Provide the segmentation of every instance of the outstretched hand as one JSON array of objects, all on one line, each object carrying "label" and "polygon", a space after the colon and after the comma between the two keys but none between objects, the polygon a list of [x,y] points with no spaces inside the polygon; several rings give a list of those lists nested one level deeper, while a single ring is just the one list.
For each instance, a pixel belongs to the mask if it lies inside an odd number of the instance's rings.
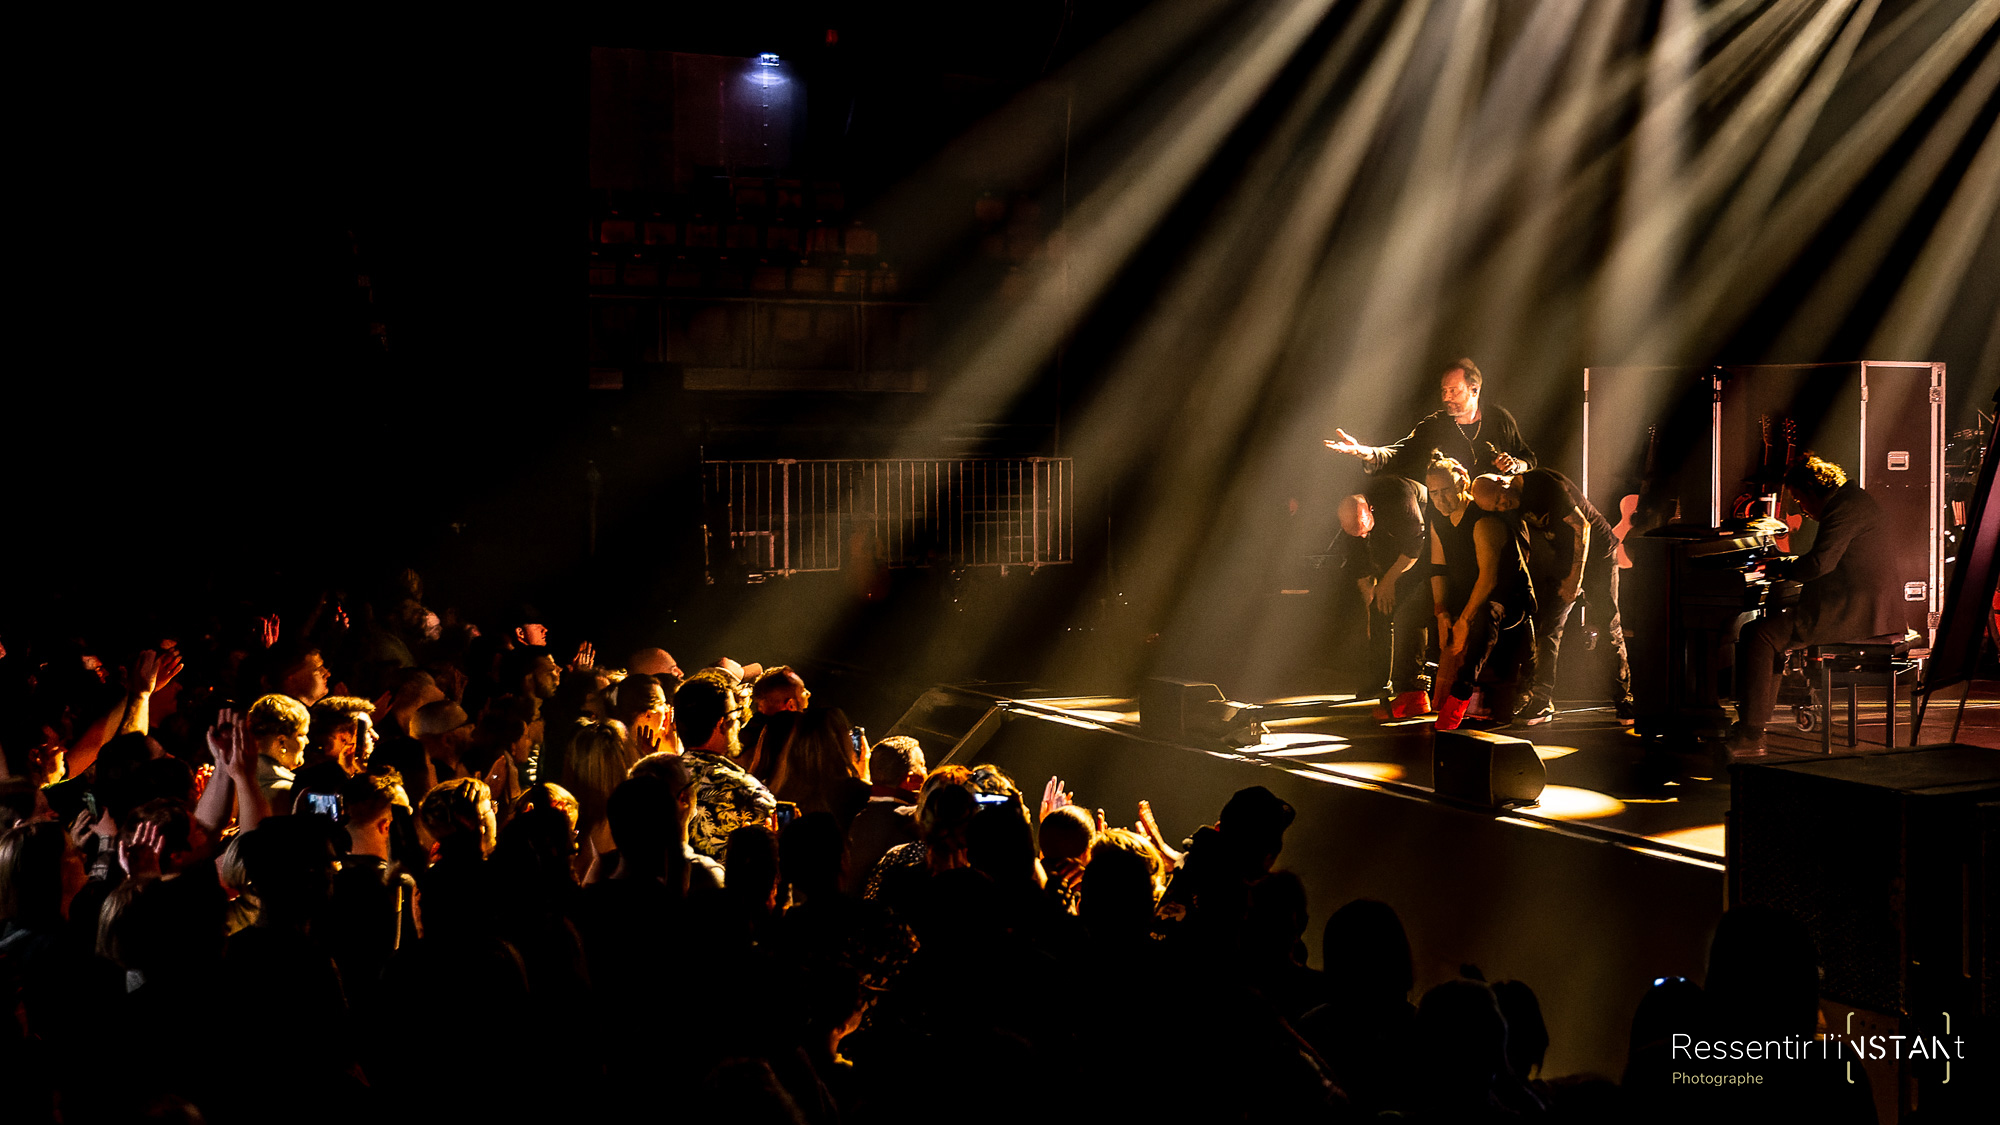
[{"label": "outstretched hand", "polygon": [[593,671],[595,664],[595,654],[593,645],[589,642],[582,642],[579,646],[569,666],[572,672],[583,673]]},{"label": "outstretched hand", "polygon": [[176,676],[182,667],[182,661],[177,651],[170,649],[160,652],[149,649],[141,651],[130,670],[128,682],[132,691],[139,694],[150,694],[163,687]]},{"label": "outstretched hand", "polygon": [[280,619],[276,613],[261,618],[261,636],[262,646],[267,649],[275,646],[279,638],[280,632]]},{"label": "outstretched hand", "polygon": [[1058,776],[1051,776],[1045,787],[1041,798],[1038,824],[1056,810],[1075,804],[1073,795],[1066,790]]},{"label": "outstretched hand", "polygon": [[666,750],[663,722],[664,716],[657,712],[648,712],[641,715],[635,720],[633,731],[636,744],[641,756]]},{"label": "outstretched hand", "polygon": [[1363,457],[1367,448],[1343,430],[1336,428],[1335,433],[1337,438],[1324,440],[1323,444],[1329,449],[1335,452],[1357,457]]},{"label": "outstretched hand", "polygon": [[159,860],[163,841],[163,835],[160,826],[156,822],[147,821],[140,823],[133,828],[129,839],[121,838],[117,846],[117,858],[129,877],[160,874]]},{"label": "outstretched hand", "polygon": [[1152,843],[1164,860],[1166,873],[1171,873],[1179,866],[1183,858],[1182,853],[1169,846],[1156,821],[1149,802],[1141,799],[1138,803],[1138,819],[1137,830]]},{"label": "outstretched hand", "polygon": [[206,740],[218,772],[240,778],[249,776],[254,784],[255,756],[254,749],[246,744],[243,722],[232,709],[224,708],[218,712],[215,724],[206,732]]}]

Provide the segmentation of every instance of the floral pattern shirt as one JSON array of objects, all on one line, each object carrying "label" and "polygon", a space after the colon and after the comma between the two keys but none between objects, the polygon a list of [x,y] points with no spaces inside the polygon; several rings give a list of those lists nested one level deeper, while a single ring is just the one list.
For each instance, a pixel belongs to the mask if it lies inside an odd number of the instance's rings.
[{"label": "floral pattern shirt", "polygon": [[776,809],[776,800],[766,786],[736,763],[724,757],[703,751],[690,750],[683,753],[683,761],[695,782],[696,808],[689,830],[689,843],[697,852],[722,862],[728,835],[737,828],[766,821]]}]

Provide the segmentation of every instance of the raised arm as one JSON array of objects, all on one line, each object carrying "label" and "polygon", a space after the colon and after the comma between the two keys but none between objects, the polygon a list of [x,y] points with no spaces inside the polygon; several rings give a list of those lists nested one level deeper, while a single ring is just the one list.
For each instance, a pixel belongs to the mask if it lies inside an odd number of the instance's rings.
[{"label": "raised arm", "polygon": [[1370,446],[1362,444],[1343,430],[1336,428],[1336,438],[1324,440],[1323,444],[1332,451],[1354,457],[1362,461],[1367,472],[1373,473],[1381,469],[1402,445],[1408,442],[1409,438],[1389,446]]}]

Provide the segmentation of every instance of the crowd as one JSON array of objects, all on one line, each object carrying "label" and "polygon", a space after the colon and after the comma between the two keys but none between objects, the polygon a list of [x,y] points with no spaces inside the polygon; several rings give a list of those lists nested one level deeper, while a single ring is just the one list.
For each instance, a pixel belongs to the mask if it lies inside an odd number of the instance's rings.
[{"label": "crowd", "polygon": [[1408,935],[1387,904],[1348,902],[1325,925],[1322,970],[1307,968],[1305,887],[1280,864],[1293,809],[1262,786],[1241,790],[1188,838],[1170,843],[1142,802],[1133,827],[1114,827],[1051,780],[1034,796],[990,763],[930,765],[916,740],[892,736],[869,744],[837,709],[817,705],[798,671],[723,660],[690,672],[656,647],[609,667],[587,643],[559,655],[532,609],[490,633],[428,612],[413,575],[388,608],[327,602],[297,628],[268,617],[236,636],[217,626],[129,640],[130,653],[77,640],[22,642],[0,656],[0,997],[0,1116],[10,1121],[676,1120],[792,1123],[1124,1118],[1163,1121],[1572,1121],[1686,1118],[1660,1062],[1662,1038],[1692,1022],[1812,1034],[1811,970],[1785,920],[1745,914],[1718,934],[1708,994],[1686,981],[1656,988],[1641,1006],[1625,1081],[1542,1077],[1547,1034],[1528,986],[1465,976],[1410,999],[1416,978]]}]

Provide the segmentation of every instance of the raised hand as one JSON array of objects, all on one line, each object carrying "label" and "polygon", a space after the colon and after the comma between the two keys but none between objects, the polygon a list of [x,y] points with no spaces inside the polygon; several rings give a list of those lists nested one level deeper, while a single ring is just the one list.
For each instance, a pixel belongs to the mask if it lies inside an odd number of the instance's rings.
[{"label": "raised hand", "polygon": [[1139,818],[1137,826],[1140,833],[1147,838],[1162,855],[1167,873],[1171,873],[1182,861],[1182,854],[1168,845],[1156,821],[1149,802],[1141,799],[1138,803],[1138,812]]},{"label": "raised hand", "polygon": [[182,666],[180,656],[170,649],[164,653],[149,649],[140,652],[128,675],[130,690],[138,694],[150,694],[162,687],[178,673]]},{"label": "raised hand", "polygon": [[242,720],[232,709],[224,708],[218,712],[216,723],[206,733],[206,739],[218,772],[242,779],[247,777],[253,785],[255,773],[255,750],[247,745]]},{"label": "raised hand", "polygon": [[1336,438],[1324,440],[1323,444],[1329,449],[1335,452],[1357,457],[1363,457],[1367,448],[1343,430],[1336,428]]},{"label": "raised hand", "polygon": [[67,833],[72,843],[80,849],[85,846],[93,832],[93,826],[98,818],[86,808],[78,813],[67,828]]},{"label": "raised hand", "polygon": [[1053,775],[1046,784],[1040,801],[1040,812],[1037,823],[1058,809],[1074,804],[1073,795],[1065,790],[1059,777]]},{"label": "raised hand", "polygon": [[261,618],[261,636],[262,646],[267,649],[272,647],[277,643],[280,633],[280,619],[276,613]]},{"label": "raised hand", "polygon": [[662,726],[663,716],[656,712],[648,712],[639,716],[635,721],[633,731],[636,744],[641,756],[665,750],[665,733]]},{"label": "raised hand", "polygon": [[573,672],[583,673],[593,671],[595,663],[594,645],[587,641],[579,644],[575,655],[569,665],[569,669]]},{"label": "raised hand", "polygon": [[162,831],[156,822],[146,821],[135,826],[130,834],[129,840],[121,838],[117,846],[117,859],[129,876],[159,875],[160,871],[159,860],[163,839]]},{"label": "raised hand", "polygon": [[157,659],[155,689],[163,688],[178,675],[184,665],[181,655],[176,648],[162,648]]},{"label": "raised hand", "polygon": [[344,606],[336,605],[333,619],[336,626],[343,630],[349,629],[351,625],[351,619]]}]

